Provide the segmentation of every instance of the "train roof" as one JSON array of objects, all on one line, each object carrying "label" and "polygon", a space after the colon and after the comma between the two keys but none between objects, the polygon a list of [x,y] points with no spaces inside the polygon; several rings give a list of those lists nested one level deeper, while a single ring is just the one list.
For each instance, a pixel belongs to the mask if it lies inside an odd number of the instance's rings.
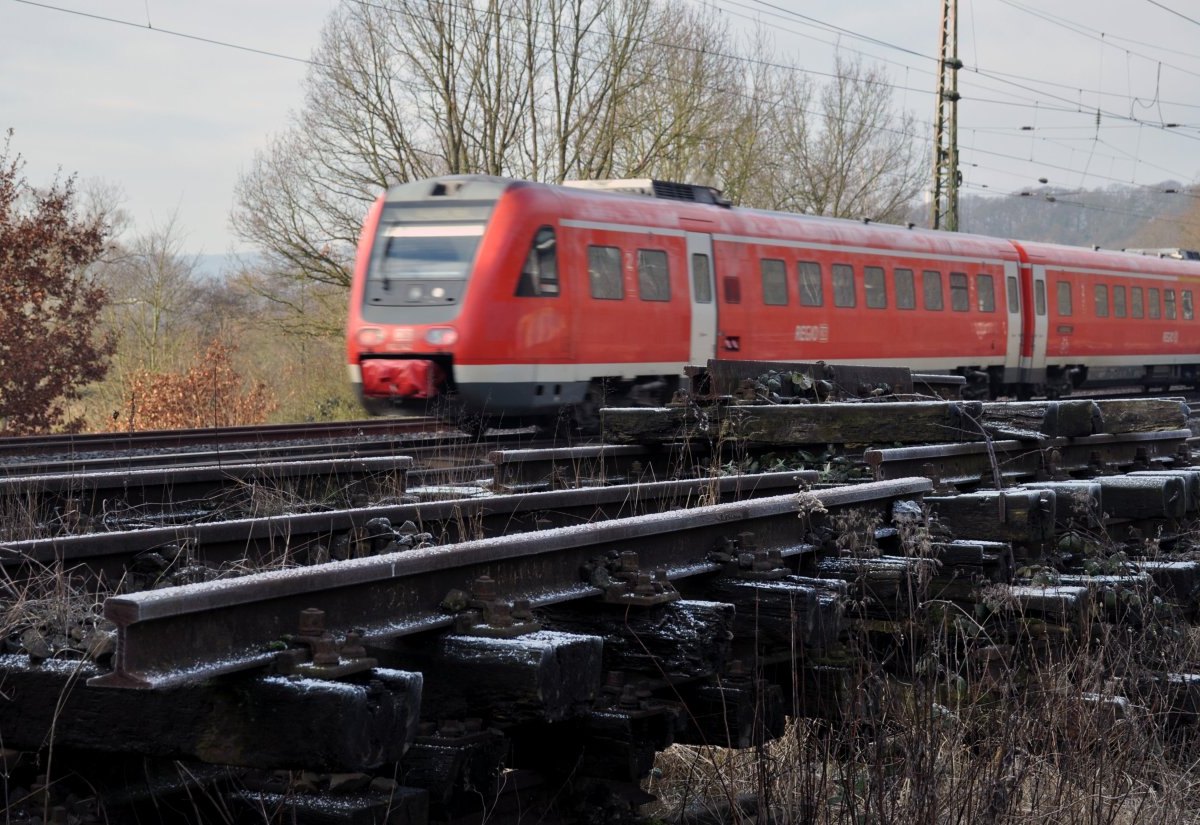
[{"label": "train roof", "polygon": [[425,201],[436,202],[451,198],[465,200],[494,201],[509,187],[523,182],[508,178],[484,175],[447,175],[433,178],[396,184],[388,188],[386,194],[386,202],[398,201],[415,202]]},{"label": "train roof", "polygon": [[1152,256],[1132,251],[1097,249],[1038,242],[1018,241],[1012,241],[1022,250],[1027,260],[1032,263],[1078,268],[1099,269],[1135,273],[1156,273],[1200,276],[1200,262],[1193,260]]},{"label": "train roof", "polygon": [[1029,261],[1078,268],[1200,276],[1200,262],[1170,257],[1157,257],[1130,251],[1105,250],[994,237],[864,221],[727,206],[716,189],[651,180],[570,182],[566,185],[554,185],[488,175],[447,175],[424,180],[403,183],[388,188],[387,202],[496,201],[505,193],[516,189],[558,197],[574,218],[694,231],[745,238],[778,239],[865,249],[880,246],[900,252],[985,260],[1017,260],[1019,256]]},{"label": "train roof", "polygon": [[[650,225],[756,238],[798,240],[812,243],[865,248],[885,244],[889,249],[934,255],[978,258],[982,260],[1017,260],[1017,253],[1009,241],[988,236],[940,232],[915,227],[729,206],[703,198],[692,201],[672,197],[648,196],[654,182],[638,180],[556,188],[568,203],[585,212],[589,218],[636,222]],[[663,209],[664,199],[671,204],[671,210]],[[713,191],[706,187],[694,187],[699,190]]]}]

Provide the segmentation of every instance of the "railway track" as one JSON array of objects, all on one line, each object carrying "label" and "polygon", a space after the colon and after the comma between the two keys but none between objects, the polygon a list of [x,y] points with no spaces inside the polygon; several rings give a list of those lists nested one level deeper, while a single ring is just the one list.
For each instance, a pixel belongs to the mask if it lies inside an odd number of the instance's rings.
[{"label": "railway track", "polygon": [[[143,818],[191,799],[193,820],[217,808],[236,821],[388,822],[635,819],[654,756],[673,744],[762,748],[784,732],[787,717],[816,718],[870,741],[885,728],[876,718],[890,684],[923,685],[922,667],[984,685],[1002,661],[1009,690],[1024,690],[1016,675],[1115,635],[1183,626],[1197,613],[1200,572],[1191,525],[1200,514],[1200,469],[1192,468],[1186,405],[1153,399],[1136,407],[1059,402],[990,408],[976,403],[878,404],[867,410],[742,408],[696,416],[685,408],[610,412],[611,434],[625,443],[545,450],[492,450],[494,494],[468,499],[402,502],[0,544],[0,565],[9,584],[69,587],[91,600],[75,634],[9,634],[0,729],[11,752],[39,752],[53,728],[56,757],[96,786],[124,775],[123,790],[92,806]],[[1200,662],[1181,656],[1164,672],[1155,641],[1106,674],[1109,695],[1164,709],[1178,738],[1198,722]],[[787,452],[814,466],[768,473],[735,472]],[[146,755],[189,766],[147,783]],[[42,780],[44,807],[67,799]],[[395,455],[385,472],[411,471]]]},{"label": "railway track", "polygon": [[430,463],[460,461],[461,454],[482,454],[495,445],[537,443],[530,431],[497,431],[481,440],[453,430],[434,432],[413,431],[364,433],[354,429],[345,429],[338,438],[314,438],[310,437],[251,442],[243,440],[204,445],[197,444],[169,447],[170,441],[148,442],[135,448],[110,445],[82,451],[32,455],[23,453],[5,458],[0,455],[0,478],[27,475],[93,474],[159,467],[216,466],[256,462],[315,461],[339,458],[406,455]]},{"label": "railway track", "polygon": [[187,429],[8,437],[0,437],[0,457],[27,455],[66,455],[143,450],[165,451],[180,450],[198,445],[209,447],[225,444],[265,443],[368,436],[388,436],[397,434],[452,430],[450,426],[436,418],[416,417],[412,418],[376,418],[354,421]]}]

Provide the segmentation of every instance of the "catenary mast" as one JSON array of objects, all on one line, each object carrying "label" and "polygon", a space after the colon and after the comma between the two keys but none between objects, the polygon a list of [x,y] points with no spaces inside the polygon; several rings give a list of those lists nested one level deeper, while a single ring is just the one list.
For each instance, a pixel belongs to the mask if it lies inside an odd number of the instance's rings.
[{"label": "catenary mast", "polygon": [[957,105],[959,98],[957,87],[957,71],[963,66],[957,55],[957,0],[942,0],[939,69],[936,99],[933,180],[930,226],[934,229],[958,231],[958,188],[962,178],[959,169],[957,138]]}]

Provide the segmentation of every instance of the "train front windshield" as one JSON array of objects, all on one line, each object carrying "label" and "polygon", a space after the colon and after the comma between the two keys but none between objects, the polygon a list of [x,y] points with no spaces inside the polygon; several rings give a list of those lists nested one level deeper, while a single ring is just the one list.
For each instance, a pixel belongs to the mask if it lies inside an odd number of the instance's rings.
[{"label": "train front windshield", "polygon": [[455,315],[469,277],[474,258],[484,232],[484,224],[406,224],[381,225],[376,241],[363,298],[364,320],[380,323],[428,323],[448,320]]},{"label": "train front windshield", "polygon": [[465,279],[483,232],[483,225],[424,226],[397,226],[385,230],[383,258],[376,277],[403,279]]}]

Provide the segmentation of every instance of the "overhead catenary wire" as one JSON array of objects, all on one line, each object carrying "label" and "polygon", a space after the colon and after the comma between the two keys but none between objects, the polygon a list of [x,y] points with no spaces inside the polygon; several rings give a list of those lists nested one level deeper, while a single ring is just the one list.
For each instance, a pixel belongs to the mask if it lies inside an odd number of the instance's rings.
[{"label": "overhead catenary wire", "polygon": [[[278,59],[286,60],[311,66],[328,68],[328,64],[312,59],[292,55],[170,29],[156,28],[126,20],[57,6],[32,0],[14,0],[23,4],[162,34]],[[824,26],[822,30],[848,36],[853,35],[868,43],[898,49],[907,54],[919,57],[929,57],[916,51],[877,38],[861,35],[843,27],[834,26],[804,15],[795,15],[802,19],[814,21],[814,25]],[[799,68],[792,65],[737,55],[726,55],[729,59],[749,61],[788,71],[797,71],[824,77],[837,77],[834,74]],[[1158,129],[1158,124],[1124,116],[1114,112],[1105,114],[1108,119],[1128,121],[1128,125],[1144,125]],[[1070,99],[1058,96],[1058,100],[1067,103],[1058,110],[1064,112],[1075,112],[1090,116],[1091,112],[1082,111],[1078,106],[1072,106]],[[932,95],[932,90],[887,83],[882,83],[889,88]],[[925,140],[925,135],[916,135],[885,127],[885,130],[916,140]],[[1090,173],[1086,175],[1097,179],[1128,183],[1127,179]],[[980,102],[990,102],[998,105],[1021,106],[1025,104],[1008,101],[988,100],[980,98]],[[1078,170],[1072,170],[1057,164],[1046,164],[1034,161],[1046,167],[1083,174]],[[1178,131],[1178,124],[1170,124],[1174,133],[1190,139],[1200,139],[1200,136],[1194,136]],[[663,47],[674,48],[689,48],[681,44],[657,44]],[[1162,167],[1155,167],[1177,178],[1185,177]],[[963,147],[969,151],[990,152],[981,148]],[[1041,94],[1040,90],[1021,87],[1035,95]],[[989,152],[995,156],[1013,158],[1003,153]],[[786,12],[773,4],[762,2],[766,6]],[[796,111],[811,115],[820,113],[797,109]],[[1040,106],[1038,110],[1054,110],[1047,106]],[[754,98],[743,93],[742,97]],[[1044,81],[1032,80],[1039,83]]]}]

